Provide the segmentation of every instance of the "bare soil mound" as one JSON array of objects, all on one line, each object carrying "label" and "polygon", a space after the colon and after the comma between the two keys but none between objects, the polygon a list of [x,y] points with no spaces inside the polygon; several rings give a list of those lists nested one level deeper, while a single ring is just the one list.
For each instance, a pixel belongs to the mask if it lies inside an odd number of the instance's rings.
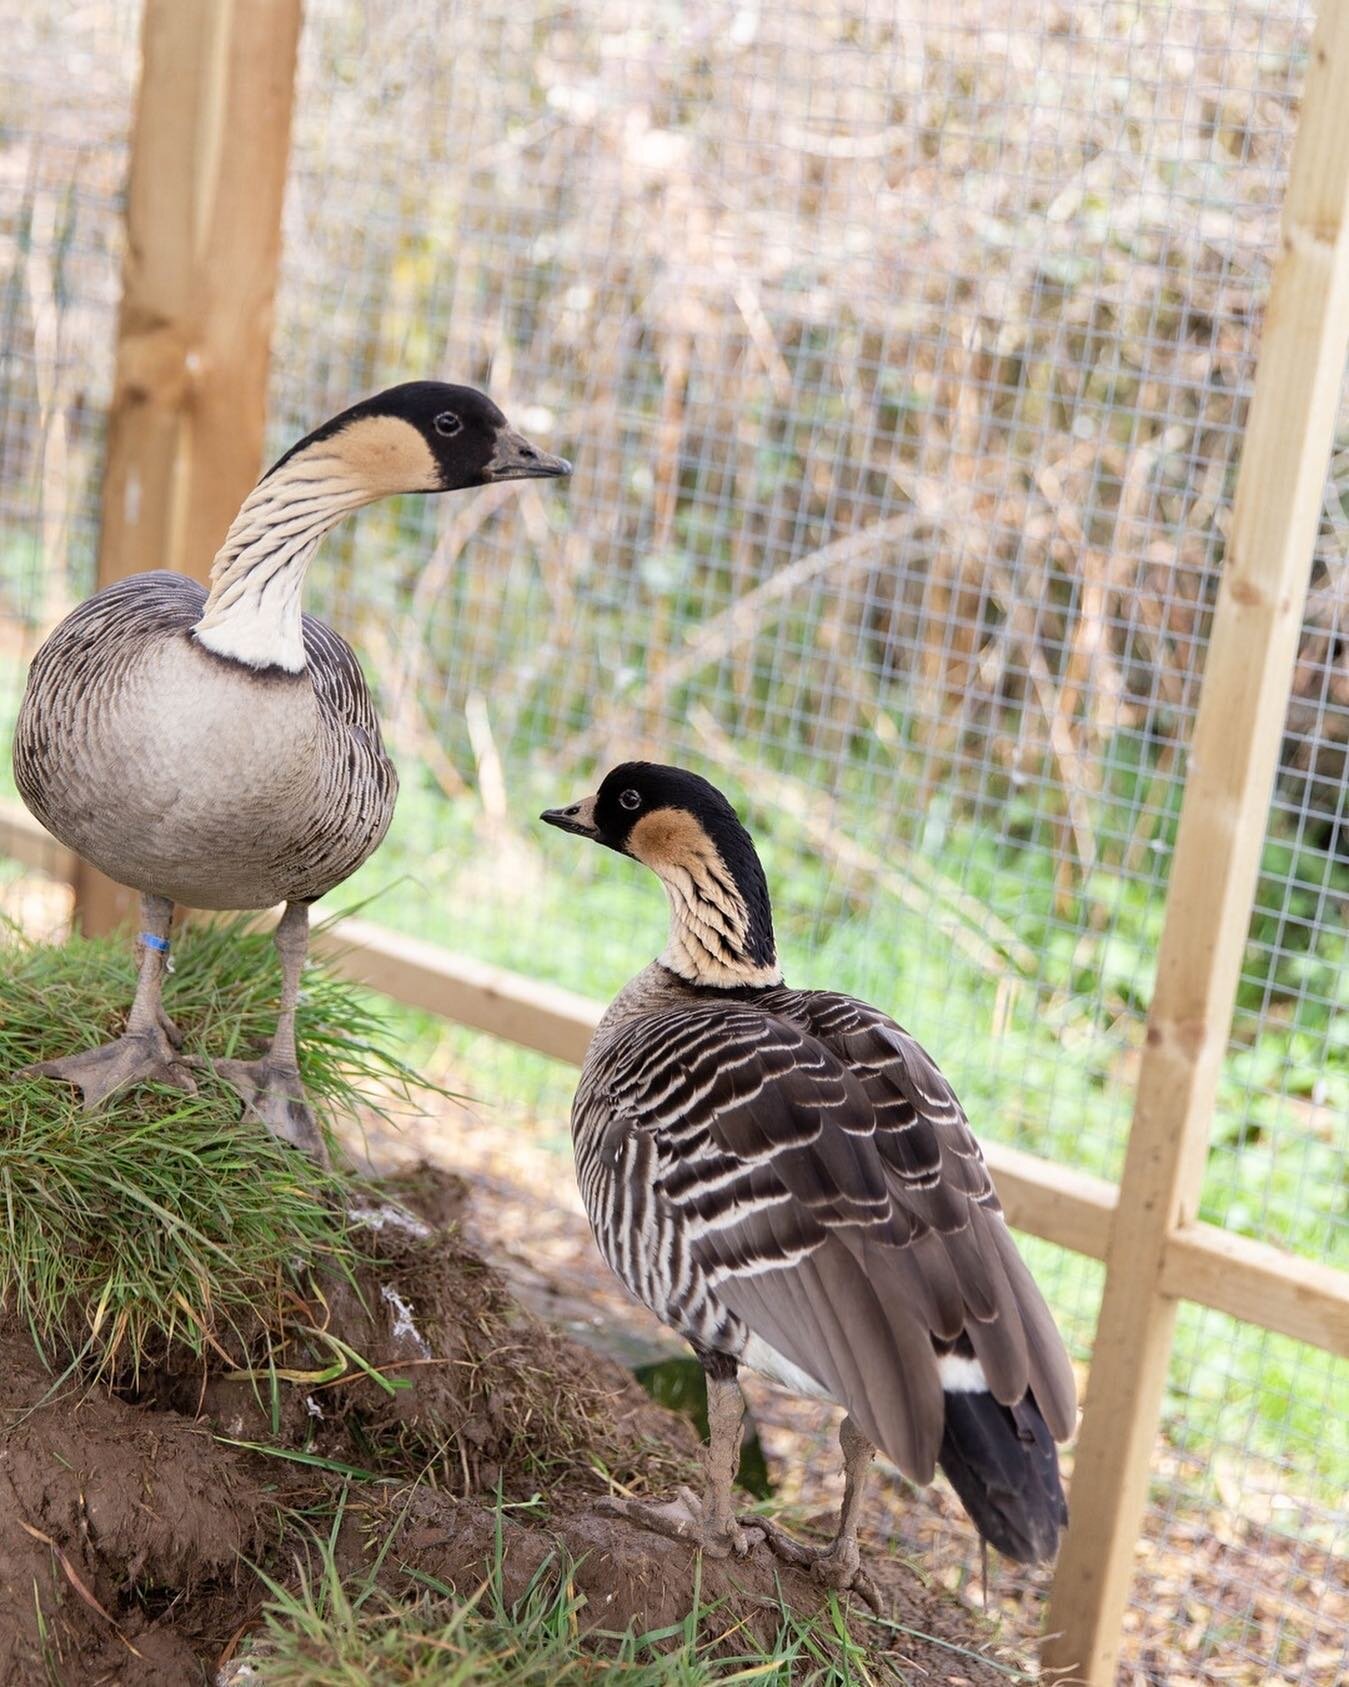
[{"label": "bare soil mound", "polygon": [[278,1526],[265,1463],[215,1441],[209,1426],[173,1413],[140,1411],[101,1391],[67,1386],[52,1397],[54,1379],[43,1367],[26,1332],[9,1328],[0,1335],[0,1420],[5,1424],[0,1452],[0,1679],[8,1683],[131,1681],[171,1686],[200,1678],[202,1656],[227,1637],[257,1585],[241,1560],[255,1557]]},{"label": "bare soil mound", "polygon": [[[319,1281],[278,1347],[214,1351],[206,1363],[170,1353],[119,1386],[57,1379],[13,1322],[0,1333],[0,1681],[178,1684],[209,1680],[257,1620],[266,1594],[253,1565],[284,1581],[305,1536],[295,1514],[332,1515],[342,1488],[360,1495],[361,1527],[343,1531],[343,1564],[354,1573],[375,1562],[387,1591],[425,1593],[426,1579],[470,1594],[499,1555],[506,1597],[518,1598],[549,1559],[573,1565],[586,1628],[647,1632],[679,1623],[689,1611],[696,1570],[693,1551],[602,1514],[594,1502],[612,1486],[659,1489],[693,1474],[697,1443],[688,1423],[654,1405],[625,1370],[540,1324],[511,1300],[498,1277],[462,1243],[453,1222],[464,1193],[454,1180],[421,1178],[398,1193],[418,1206],[373,1203],[359,1213],[365,1258],[353,1277]],[[1005,1682],[1007,1674],[965,1652],[979,1623],[965,1608],[880,1565],[899,1622],[933,1639],[902,1639],[897,1664],[921,1662],[932,1681]],[[757,1553],[744,1563],[703,1563],[700,1594],[771,1644],[784,1596],[803,1617],[819,1609],[823,1596],[808,1579]]]}]

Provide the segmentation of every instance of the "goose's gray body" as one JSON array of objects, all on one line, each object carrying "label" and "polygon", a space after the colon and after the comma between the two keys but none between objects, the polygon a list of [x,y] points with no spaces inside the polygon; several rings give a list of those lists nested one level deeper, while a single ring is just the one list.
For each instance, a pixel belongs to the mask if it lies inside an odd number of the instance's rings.
[{"label": "goose's gray body", "polygon": [[308,945],[308,905],[353,873],[381,843],[392,818],[397,786],[356,656],[342,638],[300,609],[305,570],[324,534],[348,513],[385,495],[444,492],[506,480],[563,476],[571,465],[530,445],[485,395],[446,383],[412,381],[335,416],[287,452],[248,495],[214,560],[209,592],[186,576],[158,571],[135,575],[98,592],[59,623],[32,663],[14,742],[16,778],[26,804],[55,836],[113,879],[141,892],[138,983],[124,1032],[107,1044],[33,1064],[25,1073],[74,1083],[90,1109],[129,1084],[152,1081],[191,1091],[196,1081],[160,999],[174,903],[222,911],[287,905],[274,937],[282,968],[281,1006],[270,1050],[261,1061],[217,1060],[214,1069],[274,1134],[323,1158],[326,1151],[300,1080],[294,1030],[300,977]]},{"label": "goose's gray body", "polygon": [[313,902],[346,878],[380,845],[393,815],[397,782],[356,657],[345,641],[313,616],[302,617],[305,665],[298,673],[253,669],[213,654],[192,635],[208,598],[203,586],[179,574],[156,572],[130,577],[95,594],[62,622],[33,660],[15,739],[15,775],[25,803],[57,838],[120,883],[200,909],[260,909],[285,901]]}]

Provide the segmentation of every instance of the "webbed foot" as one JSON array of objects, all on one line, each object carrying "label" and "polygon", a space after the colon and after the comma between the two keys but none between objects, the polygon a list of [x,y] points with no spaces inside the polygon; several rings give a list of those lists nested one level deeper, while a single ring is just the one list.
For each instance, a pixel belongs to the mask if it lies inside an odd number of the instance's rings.
[{"label": "webbed foot", "polygon": [[197,1087],[187,1060],[176,1052],[182,1037],[164,1016],[155,1022],[98,1047],[51,1060],[33,1063],[15,1074],[19,1077],[48,1077],[67,1081],[81,1089],[84,1111],[95,1111],[109,1096],[133,1084],[155,1082],[191,1094]]},{"label": "webbed foot", "polygon": [[810,1546],[798,1541],[771,1520],[756,1517],[751,1520],[775,1556],[795,1567],[808,1570],[819,1585],[841,1592],[854,1591],[876,1615],[883,1615],[883,1603],[873,1580],[861,1566],[861,1554],[854,1536],[841,1536],[825,1547]]},{"label": "webbed foot", "polygon": [[756,1519],[750,1528],[744,1528],[733,1516],[720,1520],[709,1517],[703,1501],[688,1487],[680,1486],[674,1500],[658,1503],[630,1499],[608,1498],[599,1502],[597,1509],[622,1517],[638,1526],[672,1539],[690,1541],[712,1558],[745,1557],[763,1537]]},{"label": "webbed foot", "polygon": [[256,1118],[275,1136],[306,1153],[324,1167],[330,1163],[326,1145],[306,1096],[297,1067],[285,1065],[268,1057],[257,1061],[223,1059],[212,1062],[214,1072],[241,1096],[245,1104],[245,1116]]}]

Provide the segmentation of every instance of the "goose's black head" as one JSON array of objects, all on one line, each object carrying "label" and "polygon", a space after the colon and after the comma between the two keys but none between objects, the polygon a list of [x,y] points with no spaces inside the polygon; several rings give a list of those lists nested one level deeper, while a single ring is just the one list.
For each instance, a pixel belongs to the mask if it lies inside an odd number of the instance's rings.
[{"label": "goose's black head", "polygon": [[779,983],[769,892],[754,844],[727,798],[711,782],[685,769],[644,762],[629,762],[610,771],[594,796],[542,813],[543,821],[629,856],[649,867],[663,881],[672,906],[671,943],[662,960],[690,981],[723,989]]},{"label": "goose's black head", "polygon": [[570,462],[540,450],[511,427],[503,413],[489,397],[473,388],[431,381],[414,381],[392,387],[347,409],[304,438],[275,464],[265,479],[301,459],[334,460],[344,477],[368,489],[372,498],[400,492],[444,492],[513,479],[561,477],[571,472]]}]

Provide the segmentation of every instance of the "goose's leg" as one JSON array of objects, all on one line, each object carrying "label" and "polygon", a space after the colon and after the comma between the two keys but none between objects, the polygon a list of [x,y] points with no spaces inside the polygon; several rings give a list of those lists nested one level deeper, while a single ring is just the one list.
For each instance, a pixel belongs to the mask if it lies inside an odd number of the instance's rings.
[{"label": "goose's leg", "polygon": [[93,1110],[115,1092],[133,1083],[156,1082],[191,1093],[197,1087],[185,1061],[176,1052],[182,1037],[163,1010],[160,991],[168,953],[173,904],[169,898],[144,894],[141,898],[140,960],[137,987],[124,1033],[110,1043],[58,1059],[32,1064],[17,1075],[23,1077],[42,1076],[63,1079],[80,1087],[85,1110]]},{"label": "goose's leg", "polygon": [[705,1456],[706,1481],[701,1498],[686,1487],[679,1488],[676,1499],[660,1504],[634,1500],[609,1499],[601,1507],[668,1538],[690,1540],[712,1557],[745,1556],[763,1536],[755,1518],[746,1529],[736,1517],[731,1493],[738,1464],[745,1405],[736,1377],[737,1363],[723,1354],[700,1354],[707,1378],[709,1441]]},{"label": "goose's leg", "polygon": [[826,1587],[857,1592],[874,1611],[881,1612],[881,1602],[874,1583],[862,1568],[857,1539],[857,1525],[869,1466],[875,1451],[873,1444],[863,1436],[848,1416],[840,1424],[839,1438],[844,1457],[845,1487],[835,1538],[827,1548],[809,1547],[789,1536],[774,1523],[756,1519],[771,1550],[784,1561],[810,1570],[814,1578]]},{"label": "goose's leg", "polygon": [[259,1119],[273,1134],[327,1165],[327,1151],[300,1079],[295,1042],[295,1016],[301,974],[308,947],[308,906],[301,902],[289,902],[273,935],[282,970],[282,1000],[276,1028],[268,1054],[258,1061],[224,1059],[213,1062],[215,1072],[245,1099],[245,1113]]}]

